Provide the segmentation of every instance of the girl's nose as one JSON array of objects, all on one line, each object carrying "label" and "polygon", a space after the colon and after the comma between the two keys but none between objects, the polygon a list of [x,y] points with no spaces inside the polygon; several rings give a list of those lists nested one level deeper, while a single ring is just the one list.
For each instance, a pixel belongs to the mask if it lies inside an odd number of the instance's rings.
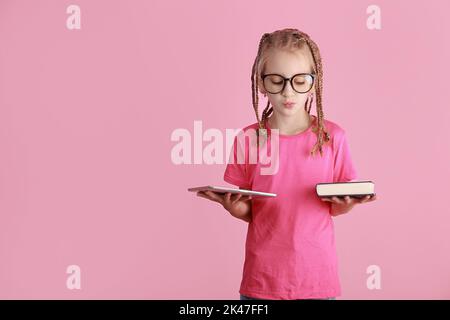
[{"label": "girl's nose", "polygon": [[292,87],[290,83],[291,82],[286,82],[285,86],[282,92],[281,92],[283,96],[290,96],[294,95],[295,92]]}]

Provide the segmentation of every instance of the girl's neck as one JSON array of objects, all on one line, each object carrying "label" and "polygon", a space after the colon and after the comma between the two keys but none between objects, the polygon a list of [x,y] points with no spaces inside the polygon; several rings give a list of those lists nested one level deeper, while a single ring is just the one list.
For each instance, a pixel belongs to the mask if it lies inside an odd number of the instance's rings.
[{"label": "girl's neck", "polygon": [[278,129],[280,134],[287,135],[292,135],[300,133],[308,128],[311,124],[313,120],[313,117],[309,115],[306,111],[302,112],[299,112],[298,115],[292,116],[281,116],[274,112],[271,117],[267,119],[270,129]]}]

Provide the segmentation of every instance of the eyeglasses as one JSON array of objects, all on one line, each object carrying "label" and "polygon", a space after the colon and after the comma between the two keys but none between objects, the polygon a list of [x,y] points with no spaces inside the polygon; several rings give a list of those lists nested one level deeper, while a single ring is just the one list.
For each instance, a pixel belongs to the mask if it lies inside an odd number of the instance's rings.
[{"label": "eyeglasses", "polygon": [[307,73],[301,73],[292,76],[291,78],[285,78],[278,74],[268,74],[262,75],[264,89],[268,92],[272,94],[276,94],[281,92],[285,89],[286,81],[290,82],[291,86],[296,92],[301,93],[305,93],[311,90],[314,84],[315,74]]}]

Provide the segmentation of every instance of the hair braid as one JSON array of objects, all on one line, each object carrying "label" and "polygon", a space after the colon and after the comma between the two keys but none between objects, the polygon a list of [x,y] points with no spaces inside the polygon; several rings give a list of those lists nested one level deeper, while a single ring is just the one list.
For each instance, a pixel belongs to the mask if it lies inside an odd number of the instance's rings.
[{"label": "hair braid", "polygon": [[328,142],[330,140],[329,133],[325,130],[324,125],[324,117],[322,105],[323,89],[323,72],[321,56],[317,46],[313,40],[306,38],[306,42],[310,49],[313,57],[316,69],[317,79],[317,84],[315,88],[316,94],[316,106],[318,125],[317,131],[318,139],[317,143],[315,144],[311,153],[312,155],[318,149],[322,157],[323,152],[322,147],[324,140],[324,134],[325,136],[325,142]]},{"label": "hair braid", "polygon": [[[251,78],[252,84],[252,101],[255,114],[258,122],[259,128],[257,131],[257,142],[259,147],[259,136],[260,130],[264,130],[263,132],[265,133],[264,119],[262,121],[259,117],[258,108],[259,99],[258,98],[258,83],[257,78],[259,75],[257,68],[259,63],[262,49],[264,42],[270,35],[271,34],[265,33],[262,37],[259,44],[257,56],[256,57],[253,65]],[[263,114],[264,116],[264,111]]]}]

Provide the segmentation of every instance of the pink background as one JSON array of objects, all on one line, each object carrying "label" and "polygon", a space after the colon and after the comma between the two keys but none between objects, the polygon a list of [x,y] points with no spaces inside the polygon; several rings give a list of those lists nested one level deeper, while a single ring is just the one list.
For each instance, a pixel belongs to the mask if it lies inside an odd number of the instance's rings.
[{"label": "pink background", "polygon": [[[231,217],[219,204],[209,202],[185,191],[188,187],[207,184],[227,185],[222,179],[225,164],[175,165],[171,162],[171,132],[180,127],[193,132],[194,120],[203,120],[203,128],[240,128],[256,121],[251,104],[251,69],[261,34],[289,26],[306,32],[320,45],[324,66],[324,116],[345,128],[360,178],[374,180],[379,200],[355,207],[350,214],[335,218],[343,294],[340,299],[450,299],[450,213],[448,199],[450,151],[450,121],[448,80],[450,48],[449,1],[223,1],[22,1],[0,0],[0,298],[41,298],[238,299],[247,223]],[[81,7],[81,30],[66,29],[66,8],[72,3]],[[73,264],[81,267],[81,291],[66,288],[66,267]],[[382,30],[368,30],[366,8],[372,4],[380,5]],[[368,290],[366,268],[373,264],[381,267],[381,290]]]}]

